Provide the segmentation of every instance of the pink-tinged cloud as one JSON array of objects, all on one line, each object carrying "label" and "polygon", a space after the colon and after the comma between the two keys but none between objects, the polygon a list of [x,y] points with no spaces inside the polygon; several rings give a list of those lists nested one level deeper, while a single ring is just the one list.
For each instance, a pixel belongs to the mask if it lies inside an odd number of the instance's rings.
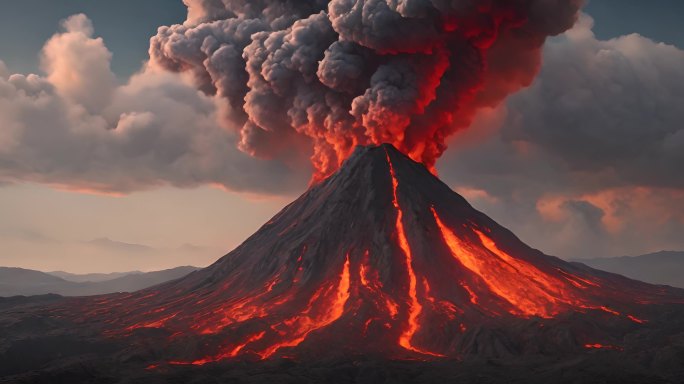
[{"label": "pink-tinged cloud", "polygon": [[99,113],[107,106],[111,99],[115,86],[115,77],[110,68],[110,62],[112,55],[106,47],[102,39],[93,37],[94,30],[91,22],[84,14],[78,14],[70,17],[63,22],[64,33],[54,35],[44,46],[42,54],[42,62],[44,70],[48,74],[47,79],[55,88],[58,94],[72,102],[83,106],[91,113]]},{"label": "pink-tinged cloud", "polygon": [[681,168],[684,163],[684,89],[684,51],[674,46],[658,43],[635,34],[604,41],[596,38],[592,31],[593,21],[585,14],[571,30],[547,42],[544,49],[543,66],[539,76],[530,87],[509,98],[507,104],[476,120],[488,127],[478,131],[489,135],[476,135],[466,132],[455,144],[459,150],[448,153],[440,168],[441,174],[455,186],[488,193],[473,196],[475,205],[491,214],[529,242],[549,253],[571,257],[637,254],[668,249],[684,249],[684,179]]},{"label": "pink-tinged cloud", "polygon": [[46,76],[11,74],[0,65],[0,182],[39,182],[80,191],[90,191],[117,194],[169,185],[187,187],[209,184],[219,184],[231,190],[265,193],[282,193],[306,186],[307,172],[306,162],[299,164],[255,159],[237,150],[236,135],[217,124],[217,109],[213,99],[200,93],[179,75],[146,67],[132,77],[123,85],[117,85],[110,69],[111,55],[101,38],[95,38],[91,22],[83,15],[75,15],[63,22],[63,31],[53,36],[46,44],[42,53],[42,63]]}]

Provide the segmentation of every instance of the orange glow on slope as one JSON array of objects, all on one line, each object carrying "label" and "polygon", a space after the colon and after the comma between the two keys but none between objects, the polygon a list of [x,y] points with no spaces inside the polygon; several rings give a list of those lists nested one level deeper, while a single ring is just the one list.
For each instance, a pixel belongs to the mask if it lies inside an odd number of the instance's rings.
[{"label": "orange glow on slope", "polygon": [[218,362],[224,360],[235,357],[249,344],[259,340],[265,336],[266,332],[261,332],[250,337],[243,343],[234,347],[227,351],[222,352],[216,355],[217,356],[208,357],[196,360],[189,363],[176,361],[171,362],[168,364],[175,365],[192,365],[201,366],[210,363]]},{"label": "orange glow on slope", "polygon": [[600,287],[600,285],[587,279],[585,279],[575,275],[572,275],[559,268],[555,268],[562,276],[564,278],[577,288],[585,289],[591,286],[596,287]]},{"label": "orange glow on slope", "polygon": [[422,281],[426,299],[431,303],[434,304],[437,302],[437,299],[431,295],[431,289],[428,281],[424,276],[422,280]]},{"label": "orange glow on slope", "polygon": [[200,319],[198,323],[193,326],[199,333],[204,335],[217,333],[226,327],[232,324],[266,316],[268,313],[267,309],[258,301],[270,292],[268,285],[263,292],[253,297],[248,297],[232,303],[220,307],[213,311],[212,315],[220,315],[219,319],[213,316]]},{"label": "orange glow on slope", "polygon": [[370,284],[368,276],[368,272],[366,268],[365,264],[361,263],[359,272],[361,284],[365,287],[370,287]]},{"label": "orange glow on slope", "polygon": [[[599,310],[620,318],[623,314],[608,307],[604,306],[581,305],[578,307],[585,309],[595,310]],[[634,322],[640,324],[644,324],[648,322],[638,318],[634,316],[629,314],[625,314],[624,316],[628,319]]]},{"label": "orange glow on slope", "polygon": [[584,347],[588,349],[602,349],[619,350],[623,350],[623,348],[617,346],[598,344],[600,343],[595,343],[593,344],[585,344]]},{"label": "orange glow on slope", "polygon": [[408,350],[424,354],[435,356],[442,356],[437,354],[417,348],[412,343],[412,339],[419,328],[418,318],[422,311],[422,307],[417,298],[417,278],[413,269],[413,259],[411,250],[405,232],[403,221],[403,212],[398,201],[398,181],[388,152],[386,152],[386,157],[392,179],[393,195],[393,205],[396,211],[396,232],[400,248],[405,256],[407,269],[409,278],[409,287],[408,292],[410,300],[409,307],[408,326],[400,336],[399,341],[400,346]]},{"label": "orange glow on slope", "polygon": [[[241,298],[233,301],[217,303],[216,307],[208,306],[206,312],[199,317],[195,319],[191,328],[201,334],[206,335],[218,333],[229,325],[267,316],[269,311],[289,301],[293,295],[283,295],[276,301],[271,301],[267,307],[263,303],[264,299],[271,296],[274,288],[281,280],[284,270],[282,267],[281,270],[267,283],[262,291],[254,296]],[[219,295],[223,291],[217,290],[212,293],[212,295]],[[300,264],[302,256],[300,255],[297,263]],[[306,251],[305,245],[302,252]],[[227,289],[228,285],[223,288]]]},{"label": "orange glow on slope", "polygon": [[[387,312],[393,320],[398,315],[399,309],[397,303],[382,290],[383,286],[379,279],[377,271],[373,270],[364,262],[362,262],[359,269],[359,275],[361,284],[375,295],[374,300],[378,306],[384,306],[387,310]],[[368,252],[366,252],[365,257],[368,258]]]},{"label": "orange glow on slope", "polygon": [[518,273],[542,288],[542,290],[550,295],[551,301],[573,305],[577,305],[581,304],[582,300],[573,296],[573,291],[564,282],[540,270],[532,264],[513,257],[507,253],[498,248],[494,241],[480,231],[473,229],[486,249],[514,268]]},{"label": "orange glow on slope", "polygon": [[397,304],[392,300],[388,297],[385,302],[387,308],[390,315],[390,317],[394,319],[398,314],[399,312],[399,308]]},{"label": "orange glow on slope", "polygon": [[478,297],[475,293],[465,282],[461,282],[460,284],[466,291],[468,293],[470,302],[475,305],[478,305]]},{"label": "orange glow on slope", "polygon": [[646,320],[640,319],[632,315],[627,315],[628,318],[634,322],[639,324],[643,324],[647,322]]},{"label": "orange glow on slope", "polygon": [[587,308],[595,309],[599,309],[615,316],[619,316],[622,315],[618,312],[607,307],[603,306],[597,308],[595,307],[589,307]]},{"label": "orange glow on slope", "polygon": [[445,315],[451,320],[455,320],[457,312],[459,311],[455,304],[445,300],[439,300],[431,294],[431,288],[427,279],[424,276],[423,281],[423,285],[426,299],[430,302],[435,310],[440,311]]},{"label": "orange glow on slope", "polygon": [[[490,290],[510,303],[518,313],[527,316],[538,316],[548,318],[558,313],[558,300],[550,295],[547,291],[527,279],[521,279],[521,277],[535,276],[543,281],[544,277],[539,270],[518,270],[512,265],[524,266],[523,262],[511,258],[508,254],[502,256],[504,258],[497,258],[476,246],[461,239],[448,228],[439,217],[435,209],[432,208],[433,215],[445,242],[454,257],[466,268],[480,277]],[[494,248],[490,239],[485,245]]]},{"label": "orange glow on slope", "polygon": [[174,318],[179,314],[177,313],[174,314],[155,321],[144,323],[135,324],[126,328],[126,331],[132,331],[136,329],[145,328],[161,328],[170,320]]},{"label": "orange glow on slope", "polygon": [[310,333],[331,324],[337,320],[343,315],[345,306],[350,296],[350,263],[348,254],[340,277],[340,281],[337,287],[328,287],[328,291],[332,288],[336,288],[330,304],[320,313],[316,315],[310,315],[311,312],[322,309],[313,306],[321,297],[323,293],[323,288],[315,293],[302,316],[298,316],[284,321],[278,325],[283,325],[287,328],[294,328],[289,330],[292,335],[290,339],[272,345],[262,352],[259,353],[262,359],[267,359],[282,348],[289,347],[295,347],[304,341]]},{"label": "orange glow on slope", "polygon": [[[620,313],[605,306],[599,306],[588,304],[585,299],[577,295],[572,287],[585,289],[592,285],[598,288],[598,284],[558,269],[560,278],[547,274],[532,264],[514,257],[499,248],[494,241],[482,232],[472,228],[486,251],[456,236],[442,221],[434,208],[432,208],[433,215],[446,243],[454,256],[462,265],[479,276],[492,291],[515,307],[518,313],[527,316],[553,317],[564,309],[577,308],[600,310],[615,316],[622,316]],[[643,323],[643,321],[631,315],[625,316],[636,323]]]}]

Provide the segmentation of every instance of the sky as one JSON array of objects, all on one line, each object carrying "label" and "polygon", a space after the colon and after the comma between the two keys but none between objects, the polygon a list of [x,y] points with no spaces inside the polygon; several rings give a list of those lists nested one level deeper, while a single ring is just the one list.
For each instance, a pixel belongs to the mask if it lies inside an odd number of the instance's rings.
[{"label": "sky", "polygon": [[[26,0],[4,4],[0,13],[0,139],[0,265],[81,273],[160,269],[183,265],[206,266],[233,248],[305,189],[312,170],[300,161],[256,159],[236,148],[237,137],[218,122],[227,111],[217,106],[216,98],[198,91],[196,79],[148,64],[150,40],[160,26],[185,22],[188,8],[179,0],[113,1],[61,0]],[[680,175],[684,149],[681,106],[684,96],[684,28],[680,27],[684,4],[676,0],[592,0],[573,28],[545,43],[540,71],[531,86],[512,94],[496,107],[481,109],[471,127],[448,139],[449,148],[436,164],[441,178],[478,208],[512,230],[534,248],[566,258],[636,255],[665,249],[684,250],[684,176]]]}]

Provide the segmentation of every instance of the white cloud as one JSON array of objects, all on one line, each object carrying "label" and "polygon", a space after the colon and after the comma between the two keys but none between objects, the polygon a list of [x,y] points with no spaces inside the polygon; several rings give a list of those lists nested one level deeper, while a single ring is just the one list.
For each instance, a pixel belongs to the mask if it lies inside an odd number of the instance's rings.
[{"label": "white cloud", "polygon": [[43,48],[43,66],[47,76],[8,74],[4,66],[0,66],[0,182],[28,181],[51,184],[73,189],[115,193],[124,193],[167,185],[190,187],[205,184],[219,184],[229,189],[269,193],[300,188],[305,185],[307,177],[306,167],[285,165],[281,162],[255,159],[237,150],[234,134],[218,125],[214,99],[199,92],[180,75],[145,67],[124,85],[117,85],[109,66],[111,55],[101,39],[93,37],[92,23],[83,15],[75,15],[63,22],[64,31],[53,36]]},{"label": "white cloud", "polygon": [[115,77],[110,68],[110,62],[112,55],[106,47],[102,39],[93,37],[94,30],[91,22],[84,14],[77,14],[66,19],[62,24],[65,32],[54,35],[44,46],[42,54],[42,66],[48,75],[47,79],[55,88],[58,94],[70,101],[83,106],[91,113],[97,113],[108,104],[115,87]]},{"label": "white cloud", "polygon": [[593,173],[610,172],[615,185],[645,185],[684,188],[684,177],[678,177],[681,173],[680,164],[684,163],[684,108],[684,51],[672,46],[655,42],[636,34],[629,35],[606,41],[597,40],[591,30],[594,22],[586,15],[573,29],[560,38],[551,40],[545,48],[543,69],[533,87],[510,100],[509,107],[512,113],[503,133],[508,141],[525,141],[537,146],[551,157],[561,160],[572,170]]}]

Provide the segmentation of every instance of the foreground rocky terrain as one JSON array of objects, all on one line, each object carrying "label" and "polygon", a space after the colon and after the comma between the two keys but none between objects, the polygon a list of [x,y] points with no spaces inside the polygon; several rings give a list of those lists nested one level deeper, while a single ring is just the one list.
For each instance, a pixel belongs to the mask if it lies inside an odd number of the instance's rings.
[{"label": "foreground rocky terrain", "polygon": [[[622,349],[587,349],[555,354],[509,350],[505,347],[490,354],[424,361],[418,360],[389,360],[380,356],[332,357],[318,359],[276,358],[262,361],[253,356],[203,365],[150,365],[150,361],[165,355],[165,351],[154,342],[162,342],[166,334],[157,330],[144,330],[145,335],[138,343],[113,339],[104,340],[96,333],[82,333],[76,325],[28,318],[19,321],[10,314],[24,314],[38,307],[54,304],[62,299],[55,297],[0,299],[0,341],[0,383],[96,383],[100,384],[117,383],[352,383],[547,383],[684,383],[684,325],[680,320],[684,315],[682,308],[660,308],[660,318],[649,325],[628,332],[621,341]],[[504,343],[494,331],[481,330],[493,344]]]}]

